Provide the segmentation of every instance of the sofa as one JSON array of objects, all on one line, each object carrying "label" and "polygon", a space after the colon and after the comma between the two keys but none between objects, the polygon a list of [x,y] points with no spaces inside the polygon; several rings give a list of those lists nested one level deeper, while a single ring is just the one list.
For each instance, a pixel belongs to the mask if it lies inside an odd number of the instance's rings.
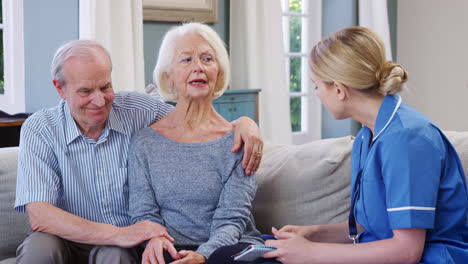
[{"label": "sofa", "polygon": [[[262,163],[257,173],[259,186],[253,206],[253,213],[257,226],[262,233],[270,233],[272,226],[279,228],[286,224],[294,224],[298,225],[313,224],[339,223],[347,218],[349,208],[350,162],[350,155],[353,142],[353,137],[346,137],[320,140],[301,145],[289,145],[265,144]],[[17,247],[26,236],[30,228],[26,214],[17,213],[13,209],[15,193],[18,147],[0,148],[0,264],[15,263],[15,252]],[[461,159],[466,175],[468,175],[468,132],[456,132],[446,131],[445,133],[456,149]]]}]

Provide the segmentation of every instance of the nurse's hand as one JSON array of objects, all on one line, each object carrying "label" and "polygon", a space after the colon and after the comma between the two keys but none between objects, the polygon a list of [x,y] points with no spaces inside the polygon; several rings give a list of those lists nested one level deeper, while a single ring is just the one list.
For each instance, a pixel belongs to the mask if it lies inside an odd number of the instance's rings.
[{"label": "nurse's hand", "polygon": [[[338,224],[326,225],[297,226],[292,225],[288,225],[283,227],[278,231],[283,232],[297,234],[309,240],[309,241],[325,243],[351,243],[351,241],[348,237],[348,221],[343,222]],[[357,223],[359,233],[365,230]]]},{"label": "nurse's hand", "polygon": [[283,232],[296,234],[305,238],[312,241],[316,241],[318,240],[314,240],[314,235],[316,234],[318,230],[318,226],[313,225],[311,226],[306,226],[290,225],[286,225],[279,230],[279,232]]},{"label": "nurse's hand", "polygon": [[264,258],[274,258],[284,264],[302,264],[311,263],[314,254],[312,253],[314,250],[313,245],[316,244],[307,240],[303,237],[297,234],[285,232],[276,231],[272,233],[279,239],[277,240],[268,240],[264,243],[267,246],[278,248],[276,250],[268,252],[263,255]]}]

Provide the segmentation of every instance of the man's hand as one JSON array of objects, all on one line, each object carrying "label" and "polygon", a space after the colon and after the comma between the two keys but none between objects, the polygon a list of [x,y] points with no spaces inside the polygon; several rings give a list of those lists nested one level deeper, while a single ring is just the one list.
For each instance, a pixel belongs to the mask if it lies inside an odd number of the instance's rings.
[{"label": "man's hand", "polygon": [[263,152],[263,141],[260,136],[259,128],[253,120],[247,117],[240,117],[240,118],[232,122],[235,127],[235,138],[234,145],[231,151],[235,152],[239,151],[244,142],[244,155],[242,165],[247,175],[252,175],[258,168],[260,164],[261,159]]},{"label": "man's hand", "polygon": [[186,250],[182,250],[178,252],[178,253],[181,258],[171,263],[172,264],[202,264],[206,263],[206,259],[204,256],[197,252]]},{"label": "man's hand", "polygon": [[119,228],[117,233],[115,237],[115,244],[118,246],[127,248],[135,246],[147,240],[157,237],[163,237],[167,239],[173,244],[174,240],[168,233],[166,228],[161,225],[148,220],[145,220],[129,226]]},{"label": "man's hand", "polygon": [[155,237],[150,240],[147,245],[142,255],[142,264],[166,264],[164,260],[164,251],[166,251],[170,254],[173,259],[178,259],[182,256],[178,254],[178,253],[173,244],[174,243],[170,241],[165,237]]}]

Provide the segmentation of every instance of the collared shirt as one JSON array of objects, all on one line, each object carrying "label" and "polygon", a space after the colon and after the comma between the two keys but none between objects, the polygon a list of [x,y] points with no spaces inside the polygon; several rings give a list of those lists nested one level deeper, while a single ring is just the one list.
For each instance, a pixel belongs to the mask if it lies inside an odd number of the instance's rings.
[{"label": "collared shirt", "polygon": [[355,186],[358,173],[362,172],[360,187],[355,209],[356,220],[367,230],[360,235],[360,242],[367,242],[386,239],[393,237],[393,229],[412,228],[427,229],[426,240],[422,263],[463,263],[459,261],[468,259],[468,226],[467,222],[468,204],[467,186],[463,169],[455,149],[444,135],[428,118],[401,102],[401,98],[396,95],[384,97],[377,117],[373,136],[369,128],[363,127],[356,137],[352,153],[352,185]]},{"label": "collared shirt", "polygon": [[127,226],[130,222],[128,211],[127,158],[130,140],[134,133],[167,115],[172,110],[172,106],[168,105],[149,96],[133,92],[118,92],[115,96],[106,126],[97,141],[84,135],[76,124],[71,114],[67,103],[63,100],[56,107],[36,112],[23,123],[21,134],[15,207],[18,212],[25,212],[26,204],[39,201],[48,202],[55,206],[73,214],[95,222],[111,224],[117,226]]}]

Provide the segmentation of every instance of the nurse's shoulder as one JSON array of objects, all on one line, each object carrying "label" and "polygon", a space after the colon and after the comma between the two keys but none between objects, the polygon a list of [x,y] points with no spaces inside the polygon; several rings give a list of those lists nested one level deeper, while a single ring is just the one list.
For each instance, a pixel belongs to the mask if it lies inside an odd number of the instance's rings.
[{"label": "nurse's shoulder", "polygon": [[441,152],[445,152],[445,144],[440,130],[428,117],[406,104],[402,103],[397,114],[396,119],[391,130],[392,132],[390,136],[395,143],[407,143],[414,140],[420,143],[424,143],[431,145]]}]

